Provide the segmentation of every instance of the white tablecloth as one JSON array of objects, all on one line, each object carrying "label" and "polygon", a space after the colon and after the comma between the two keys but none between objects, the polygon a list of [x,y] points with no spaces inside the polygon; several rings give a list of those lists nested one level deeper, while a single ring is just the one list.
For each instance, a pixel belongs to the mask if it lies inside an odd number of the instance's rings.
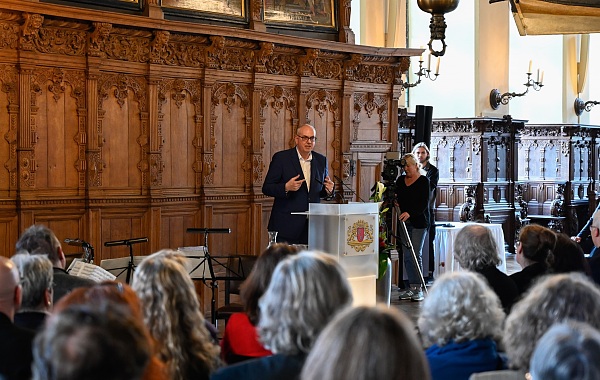
[{"label": "white tablecloth", "polygon": [[434,277],[436,278],[447,271],[455,271],[460,270],[460,265],[454,258],[453,252],[454,248],[454,242],[459,231],[467,224],[478,224],[486,227],[490,229],[498,247],[498,255],[501,260],[501,264],[497,266],[502,272],[506,273],[506,264],[504,244],[504,238],[501,224],[473,223],[447,222],[455,227],[448,227],[436,226],[436,235],[434,245],[435,266],[434,271]]}]

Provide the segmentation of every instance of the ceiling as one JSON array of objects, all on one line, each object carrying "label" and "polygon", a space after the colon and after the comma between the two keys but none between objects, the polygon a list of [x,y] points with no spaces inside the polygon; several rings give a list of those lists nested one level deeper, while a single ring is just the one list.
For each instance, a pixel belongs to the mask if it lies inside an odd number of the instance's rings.
[{"label": "ceiling", "polygon": [[520,35],[578,34],[595,33],[600,33],[600,0],[489,0],[490,4],[503,1],[509,1],[511,5],[511,9]]}]

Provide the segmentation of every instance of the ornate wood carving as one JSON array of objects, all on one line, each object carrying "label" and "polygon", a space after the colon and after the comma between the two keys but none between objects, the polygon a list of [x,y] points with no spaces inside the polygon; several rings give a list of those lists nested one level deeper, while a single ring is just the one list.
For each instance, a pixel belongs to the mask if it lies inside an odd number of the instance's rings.
[{"label": "ornate wood carving", "polygon": [[18,75],[16,67],[11,65],[0,65],[0,90],[6,94],[8,102],[9,123],[7,132],[4,137],[8,144],[9,148],[9,159],[3,164],[9,174],[9,186],[16,189],[17,185],[17,139],[18,117],[18,96],[17,92],[18,86]]}]

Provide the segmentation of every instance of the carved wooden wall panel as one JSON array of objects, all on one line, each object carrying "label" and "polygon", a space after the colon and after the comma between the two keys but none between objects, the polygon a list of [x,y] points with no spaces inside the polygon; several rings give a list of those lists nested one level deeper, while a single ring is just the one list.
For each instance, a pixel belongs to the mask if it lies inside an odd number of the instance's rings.
[{"label": "carved wooden wall panel", "polygon": [[80,147],[78,143],[79,127],[85,124],[85,116],[83,112],[85,105],[84,73],[80,71],[53,69],[34,70],[31,80],[31,99],[32,133],[36,136],[33,141],[35,154],[35,187],[41,189],[78,189],[80,182],[78,167],[78,161],[80,157]]},{"label": "carved wooden wall panel", "polygon": [[211,185],[234,188],[242,188],[246,185],[250,185],[251,166],[250,153],[251,146],[250,113],[251,102],[249,97],[250,93],[248,86],[231,83],[217,83],[213,88],[211,112],[212,112],[211,140],[214,154],[214,162],[217,169],[213,175]]},{"label": "carved wooden wall panel", "polygon": [[196,162],[200,160],[200,150],[198,144],[201,125],[202,111],[202,90],[201,83],[197,80],[189,80],[172,79],[158,82],[158,114],[157,149],[155,162],[151,163],[151,168],[155,168],[151,173],[151,181],[154,186],[175,189],[179,192],[185,192],[193,194],[196,186],[197,174],[195,170]]},{"label": "carved wooden wall panel", "polygon": [[18,101],[16,92],[18,88],[18,75],[16,67],[12,65],[0,65],[0,109],[9,111],[7,112],[0,112],[0,144],[0,162],[2,165],[0,168],[0,195],[7,198],[11,189],[15,192],[17,183],[16,177],[17,173],[17,154],[16,149],[17,145]]},{"label": "carved wooden wall panel", "polygon": [[[273,201],[260,191],[272,154],[293,146],[296,126],[311,122],[318,131],[317,151],[328,156],[330,172],[344,178],[349,199],[355,190],[362,199],[368,199],[370,187],[380,178],[381,158],[397,142],[390,126],[395,117],[387,109],[396,109],[404,72],[408,71],[409,57],[421,51],[409,49],[383,49],[274,35],[260,32],[163,20],[159,23],[147,17],[69,8],[46,3],[5,0],[0,7],[0,203],[0,236],[6,243],[6,256],[22,230],[34,223],[45,223],[56,229],[59,239],[80,237],[96,247],[96,260],[129,255],[128,247],[103,247],[105,241],[148,236],[148,243],[134,245],[134,254],[142,255],[164,248],[204,244],[202,236],[185,233],[187,227],[232,228],[232,234],[209,236],[210,249],[217,254],[242,253],[258,254],[267,244],[266,228]],[[355,120],[354,99],[360,104],[359,120]],[[66,252],[76,254],[77,247],[65,247]]]}]

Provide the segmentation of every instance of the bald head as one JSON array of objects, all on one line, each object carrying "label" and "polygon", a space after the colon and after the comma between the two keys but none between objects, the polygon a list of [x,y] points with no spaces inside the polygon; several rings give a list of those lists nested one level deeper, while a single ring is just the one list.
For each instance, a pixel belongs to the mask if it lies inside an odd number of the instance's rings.
[{"label": "bald head", "polygon": [[21,298],[21,294],[19,285],[20,279],[18,270],[15,264],[9,259],[5,257],[0,257],[0,312],[8,316],[12,321],[14,317],[14,314],[20,305]]}]

